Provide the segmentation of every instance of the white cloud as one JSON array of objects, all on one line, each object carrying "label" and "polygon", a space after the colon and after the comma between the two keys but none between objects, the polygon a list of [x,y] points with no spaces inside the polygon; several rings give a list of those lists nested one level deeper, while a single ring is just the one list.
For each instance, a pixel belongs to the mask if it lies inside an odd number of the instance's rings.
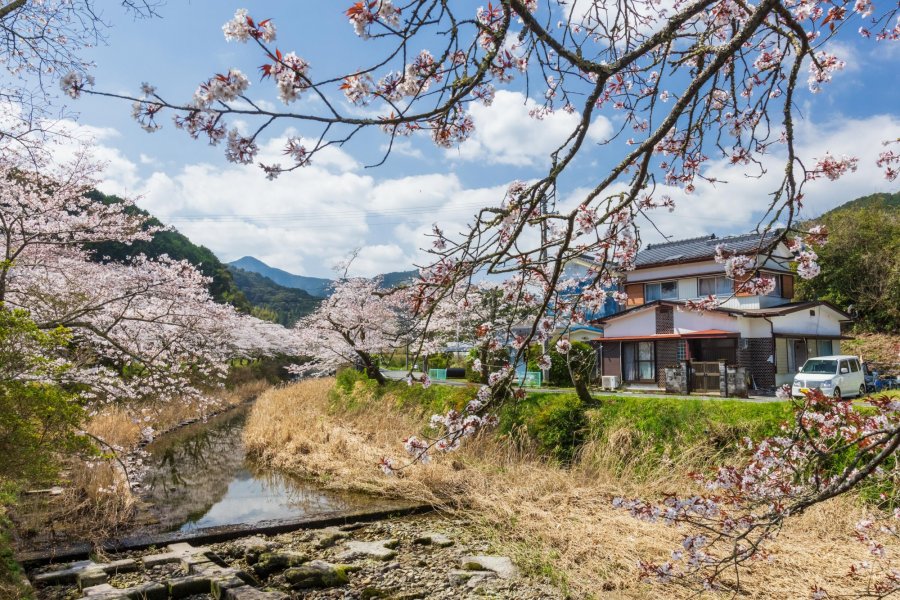
[{"label": "white cloud", "polygon": [[[95,153],[110,163],[102,188],[107,192],[138,194],[137,203],[228,261],[250,254],[274,266],[304,275],[330,276],[332,266],[355,248],[362,248],[352,272],[367,275],[406,269],[430,262],[428,233],[436,222],[451,238],[466,230],[478,208],[501,204],[507,184],[469,188],[453,171],[392,178],[386,170],[365,171],[351,155],[336,147],[328,148],[308,166],[268,182],[257,166],[190,164],[165,170],[140,158],[133,162],[112,146],[121,139],[113,129],[82,127],[79,132],[93,136]],[[676,200],[676,212],[656,211],[653,219],[664,233],[679,239],[709,233],[728,234],[752,229],[760,218],[783,171],[783,152],[777,151],[766,159],[767,174],[758,180],[743,176],[744,169],[722,161],[709,165],[706,174],[727,183],[698,183],[696,193],[688,195],[676,189],[659,189],[657,194],[668,193]],[[859,157],[859,170],[836,182],[816,181],[806,185],[803,217],[814,216],[852,198],[891,188],[874,162],[884,139],[900,137],[900,117],[883,115],[860,120],[846,120],[823,123],[801,122],[798,126],[798,152],[808,166],[827,151]],[[493,147],[508,160],[536,161],[543,155],[519,151],[509,144]],[[261,160],[275,162],[280,158],[284,137],[267,142],[261,150]],[[586,194],[587,187],[569,192],[559,204],[562,209],[573,207]],[[647,223],[641,232],[645,242],[661,238]],[[520,127],[530,129],[535,123],[526,116]],[[536,145],[547,144],[545,138],[535,135]],[[600,125],[594,139],[603,139]],[[590,186],[594,176],[580,185]]]},{"label": "white cloud", "polygon": [[[731,165],[726,161],[718,161],[707,168],[705,175],[721,182],[717,184],[698,181],[695,193],[687,194],[677,188],[659,186],[654,194],[658,197],[666,193],[675,200],[676,208],[674,212],[658,209],[648,213],[662,234],[646,221],[642,222],[642,237],[645,242],[660,241],[664,235],[679,239],[710,233],[725,234],[751,231],[760,223],[767,224],[772,217],[764,218],[771,199],[770,193],[777,189],[784,174],[785,152],[779,149],[764,159],[766,173],[758,178],[745,176],[748,167]],[[803,205],[797,219],[813,218],[834,207],[858,197],[891,189],[893,185],[884,179],[882,170],[875,165],[878,153],[883,151],[882,141],[900,136],[900,116],[880,115],[864,119],[847,119],[828,123],[800,122],[797,128],[797,153],[808,169],[828,151],[836,156],[847,155],[859,158],[858,170],[835,181],[824,179],[807,182],[804,187]],[[574,206],[587,190],[577,190],[567,197],[566,206]],[[783,224],[787,218],[783,216],[778,220]]]},{"label": "white cloud", "polygon": [[[536,102],[520,93],[500,90],[489,107],[476,102],[471,105],[470,110],[475,126],[474,135],[456,150],[447,151],[446,156],[471,161],[481,161],[518,166],[530,166],[544,160],[568,138],[579,122],[579,115],[558,110],[539,120],[529,115],[530,111],[538,106]],[[597,142],[605,140],[612,133],[612,126],[606,117],[598,116],[588,130],[588,139]]]}]

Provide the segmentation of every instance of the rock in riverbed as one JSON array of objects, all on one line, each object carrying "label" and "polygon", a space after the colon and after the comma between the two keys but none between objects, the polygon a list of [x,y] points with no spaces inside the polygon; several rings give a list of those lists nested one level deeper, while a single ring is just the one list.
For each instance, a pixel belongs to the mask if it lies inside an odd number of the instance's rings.
[{"label": "rock in riverbed", "polygon": [[[140,590],[164,600],[215,598],[222,600],[282,600],[290,598],[309,600],[365,599],[406,600],[445,600],[490,598],[500,600],[559,600],[564,597],[547,581],[521,574],[509,557],[501,555],[472,533],[472,524],[435,515],[421,515],[346,527],[299,531],[269,536],[260,535],[207,546],[174,544],[165,548],[116,556],[119,561],[105,563],[85,561],[68,565],[46,567],[32,574],[38,600],[121,600]],[[83,592],[78,589],[78,577],[85,571]],[[91,587],[85,584],[103,580],[101,573],[107,574],[107,581]]]}]

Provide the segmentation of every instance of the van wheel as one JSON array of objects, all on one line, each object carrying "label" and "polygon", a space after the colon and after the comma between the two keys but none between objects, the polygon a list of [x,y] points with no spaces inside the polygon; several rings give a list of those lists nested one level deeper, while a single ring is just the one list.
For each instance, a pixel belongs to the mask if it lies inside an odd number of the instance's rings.
[{"label": "van wheel", "polygon": [[838,401],[842,399],[840,387],[835,387],[832,398]]},{"label": "van wheel", "polygon": [[865,396],[867,392],[867,390],[865,384],[861,384],[859,390],[859,397],[861,398]]}]

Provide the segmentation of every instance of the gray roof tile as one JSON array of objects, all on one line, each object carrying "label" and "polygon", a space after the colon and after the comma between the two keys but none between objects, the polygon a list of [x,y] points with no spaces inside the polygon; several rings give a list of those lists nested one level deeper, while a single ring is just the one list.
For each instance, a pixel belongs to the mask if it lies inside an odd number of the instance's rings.
[{"label": "gray roof tile", "polygon": [[761,249],[766,251],[781,233],[781,228],[764,234],[756,233],[751,233],[732,236],[718,237],[714,234],[688,239],[648,245],[637,254],[635,261],[636,268],[667,264],[673,264],[714,259],[717,245],[724,244],[726,249],[733,253],[744,254],[751,254]]}]

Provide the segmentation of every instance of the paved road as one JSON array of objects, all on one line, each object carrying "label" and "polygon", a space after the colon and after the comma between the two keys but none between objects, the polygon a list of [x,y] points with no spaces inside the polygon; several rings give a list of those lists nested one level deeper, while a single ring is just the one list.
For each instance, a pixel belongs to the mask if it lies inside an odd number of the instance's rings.
[{"label": "paved road", "polygon": [[[663,399],[695,399],[718,400],[735,400],[744,402],[761,403],[783,402],[784,401],[773,396],[751,396],[747,398],[722,398],[718,396],[696,395],[687,396],[664,394],[641,390],[639,391],[619,391],[611,392],[593,391],[592,395],[599,398],[612,396],[625,397],[657,397]],[[405,380],[408,372],[397,370],[384,370],[382,372],[386,378],[394,380]],[[574,393],[574,389],[568,388],[543,387],[535,390],[544,393]],[[432,382],[436,384],[463,387],[471,384],[464,380],[443,380]],[[421,377],[421,372],[414,371],[413,376]]]}]

